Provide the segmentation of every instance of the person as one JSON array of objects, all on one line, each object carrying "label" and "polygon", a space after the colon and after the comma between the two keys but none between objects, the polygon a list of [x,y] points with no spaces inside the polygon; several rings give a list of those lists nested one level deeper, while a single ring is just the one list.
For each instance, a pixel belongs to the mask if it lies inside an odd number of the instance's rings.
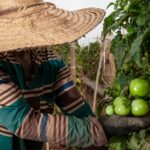
[{"label": "person", "polygon": [[[38,0],[6,0],[0,2],[0,54],[0,149],[5,150],[41,150],[44,142],[48,142],[63,145],[67,147],[74,146],[81,147],[83,148],[93,146],[105,149],[110,134],[125,134],[131,131],[138,130],[146,127],[150,125],[150,117],[148,116],[142,118],[134,117],[104,116],[97,118],[84,98],[83,98],[73,82],[69,68],[61,58],[51,49],[51,45],[67,43],[74,41],[78,39],[91,30],[100,23],[105,14],[103,10],[96,8],[88,8],[75,11],[69,11],[57,8],[54,4]],[[55,103],[61,110],[63,114],[59,115],[52,114],[52,108]]]}]

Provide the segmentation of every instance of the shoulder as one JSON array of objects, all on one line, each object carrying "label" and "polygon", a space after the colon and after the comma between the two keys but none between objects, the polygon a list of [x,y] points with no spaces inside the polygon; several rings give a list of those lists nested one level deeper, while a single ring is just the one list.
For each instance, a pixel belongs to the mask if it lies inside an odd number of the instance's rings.
[{"label": "shoulder", "polygon": [[56,52],[55,51],[50,48],[52,47],[46,46],[48,47],[43,47],[38,49],[37,52],[37,58],[38,56],[40,60],[41,59],[42,62],[52,61],[56,60],[54,61],[60,61],[63,59],[59,56],[61,55],[56,54],[58,53]]},{"label": "shoulder", "polygon": [[40,48],[38,51],[37,57],[40,59],[44,66],[44,64],[47,64],[48,66],[52,66],[50,67],[55,68],[59,69],[65,67],[67,67],[67,64],[65,62],[57,52],[50,47],[43,47],[45,48]]},{"label": "shoulder", "polygon": [[10,81],[10,76],[5,72],[1,70],[0,71],[0,85],[2,83],[6,83]]},{"label": "shoulder", "polygon": [[[0,70],[0,94],[1,95],[3,94],[1,93],[5,93],[5,94],[11,91],[11,89],[13,89],[17,87],[14,83],[14,81],[13,83],[9,75],[4,72],[5,71]],[[2,97],[0,96],[0,98]]]}]

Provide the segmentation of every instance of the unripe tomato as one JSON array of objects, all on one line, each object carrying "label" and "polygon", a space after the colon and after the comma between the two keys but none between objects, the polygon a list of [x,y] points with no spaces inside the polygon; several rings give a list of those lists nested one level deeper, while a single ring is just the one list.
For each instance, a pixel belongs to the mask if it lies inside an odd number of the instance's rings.
[{"label": "unripe tomato", "polygon": [[130,114],[130,107],[122,104],[118,105],[117,104],[114,108],[114,110],[116,114],[121,116],[125,116]]},{"label": "unripe tomato", "polygon": [[150,91],[150,84],[148,80],[140,78],[135,78],[137,79],[132,80],[130,84],[129,88],[131,95],[136,96],[143,97],[148,95]]},{"label": "unripe tomato", "polygon": [[148,114],[150,109],[148,104],[147,101],[146,101],[143,99],[137,99],[133,100],[133,102],[131,104],[131,111],[134,116],[143,116]]},{"label": "unripe tomato", "polygon": [[116,106],[122,104],[126,104],[127,100],[127,98],[122,96],[121,98],[121,96],[116,98],[115,98],[113,102],[113,105]]},{"label": "unripe tomato", "polygon": [[114,114],[114,110],[113,105],[107,105],[105,110],[107,115],[113,115]]}]

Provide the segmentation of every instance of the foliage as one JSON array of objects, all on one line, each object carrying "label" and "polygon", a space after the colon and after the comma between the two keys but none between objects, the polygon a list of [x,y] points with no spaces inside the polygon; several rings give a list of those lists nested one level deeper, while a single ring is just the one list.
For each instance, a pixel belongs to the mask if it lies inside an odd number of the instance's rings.
[{"label": "foliage", "polygon": [[[97,41],[92,43],[91,42],[88,46],[82,47],[80,47],[77,43],[76,46],[76,52],[77,74],[77,78],[79,81],[79,77],[80,77],[84,74],[88,77],[93,80],[95,80],[97,71],[99,56],[100,47],[100,43]],[[62,45],[57,45],[52,47],[65,61],[66,63],[70,64],[70,55],[69,50],[70,52],[70,48],[69,44],[64,44]]]},{"label": "foliage", "polygon": [[[132,97],[129,92],[129,85],[131,80],[138,77],[147,78],[150,82],[150,47],[149,49],[150,41],[150,0],[116,0],[115,2],[110,3],[108,7],[113,6],[115,10],[104,20],[103,37],[104,37],[109,33],[113,33],[115,36],[112,42],[111,50],[115,57],[116,64],[117,74],[116,78],[112,87],[111,87],[106,90],[106,94],[111,97],[114,98],[118,96],[125,96],[131,99]],[[122,149],[129,150],[150,150],[150,137],[149,135],[150,129],[146,129],[139,132],[139,133],[135,132],[123,138],[123,142],[117,135],[115,142],[110,140],[109,146],[109,150],[124,150]],[[150,100],[150,94],[144,99]]]},{"label": "foliage", "polygon": [[90,43],[89,45],[84,47],[80,49],[78,49],[77,54],[77,71],[81,73],[79,74],[84,74],[91,79],[94,80],[96,79],[96,75],[98,64],[100,48],[100,44],[97,40],[96,42]]},{"label": "foliage", "polygon": [[[150,43],[150,2],[149,0],[116,0],[116,2],[112,3],[110,3],[109,7],[113,5],[115,11],[110,14],[105,20],[104,24],[103,35],[105,38],[105,35],[111,32],[115,33],[115,37],[113,40],[111,50],[115,56],[117,72],[116,83],[115,81],[114,86],[119,84],[121,91],[120,89],[122,95],[127,95],[128,90],[126,90],[127,87],[132,79],[137,77],[141,77],[148,78],[150,81],[150,51],[149,47]],[[113,87],[113,91],[114,89],[116,87]],[[114,94],[116,91],[115,89]]]},{"label": "foliage", "polygon": [[150,128],[146,130],[146,129],[140,131],[138,135],[135,131],[133,134],[129,135],[129,140],[127,141],[128,147],[129,149],[133,150],[137,149],[135,150],[150,150]]},{"label": "foliage", "polygon": [[127,141],[126,137],[122,136],[114,136],[110,138],[109,143],[109,150],[126,150],[127,148],[127,143],[126,139]]},{"label": "foliage", "polygon": [[70,62],[70,56],[69,58],[70,54],[69,53],[70,49],[69,44],[65,43],[67,44],[57,45],[53,46],[52,49],[56,51],[65,61],[65,62],[69,64]]},{"label": "foliage", "polygon": [[109,146],[109,150],[150,150],[150,136],[149,131],[150,133],[150,128],[146,129],[144,129],[139,132],[138,134],[135,132],[134,132],[131,134],[127,136],[113,136],[110,138],[108,146]]}]

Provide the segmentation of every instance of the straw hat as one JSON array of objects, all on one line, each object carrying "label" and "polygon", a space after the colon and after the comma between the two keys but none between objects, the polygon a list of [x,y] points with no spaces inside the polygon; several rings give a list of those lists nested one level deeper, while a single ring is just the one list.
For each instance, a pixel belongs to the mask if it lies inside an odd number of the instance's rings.
[{"label": "straw hat", "polygon": [[66,43],[71,42],[80,38],[99,24],[103,18],[105,14],[104,10],[96,8],[90,8],[82,9],[74,11],[69,11],[62,9],[57,8],[54,4],[42,1],[43,0],[0,0],[0,51],[8,51],[20,48],[23,48],[39,46],[53,45]]}]

